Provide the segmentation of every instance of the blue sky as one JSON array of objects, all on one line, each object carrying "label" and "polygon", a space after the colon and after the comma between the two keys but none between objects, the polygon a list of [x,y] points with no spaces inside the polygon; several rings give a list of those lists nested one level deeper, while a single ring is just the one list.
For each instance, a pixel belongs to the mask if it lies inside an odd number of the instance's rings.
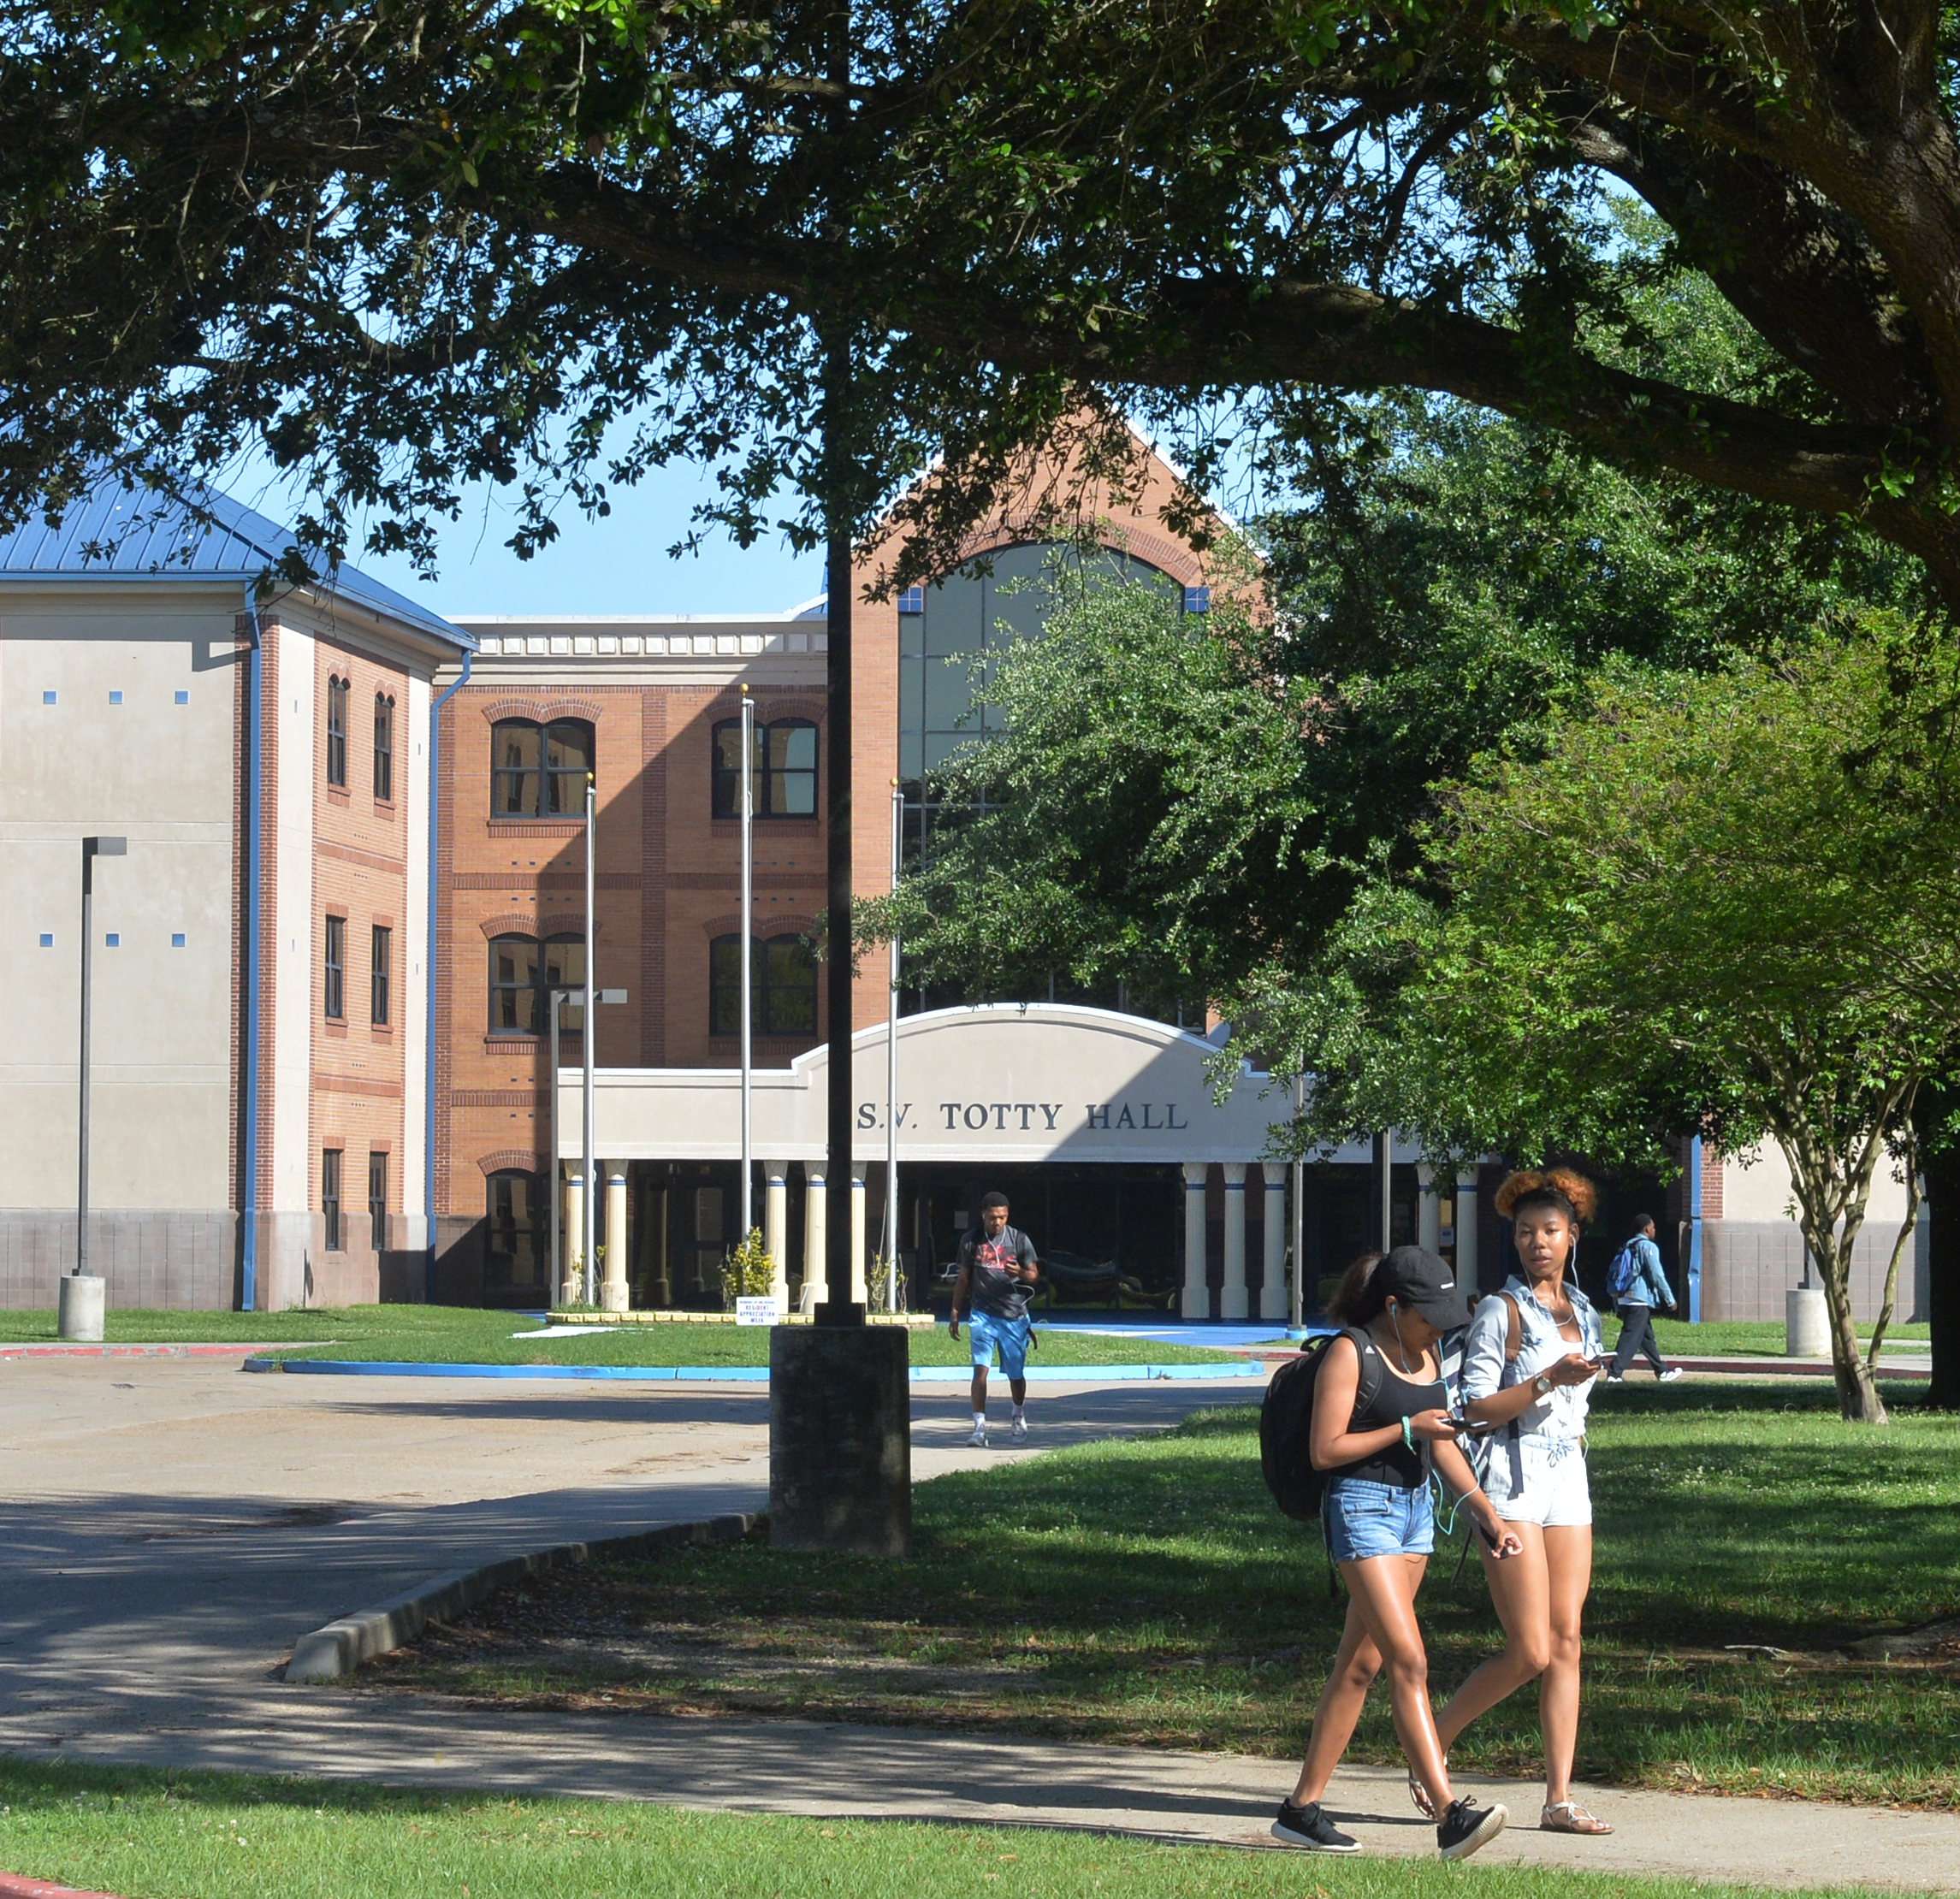
[{"label": "blue sky", "polygon": [[[559,540],[530,560],[520,560],[505,543],[513,527],[510,506],[485,487],[471,491],[459,521],[441,524],[439,578],[422,579],[406,559],[351,551],[352,565],[451,619],[479,615],[602,615],[779,612],[823,592],[820,556],[796,556],[779,542],[764,541],[744,552],[719,533],[708,537],[699,553],[671,559],[666,550],[686,532],[692,507],[708,493],[709,481],[693,465],[678,464],[653,473],[636,488],[611,490],[612,514],[590,523],[570,504],[559,513]],[[277,488],[235,473],[218,485],[275,520],[292,516]]]}]

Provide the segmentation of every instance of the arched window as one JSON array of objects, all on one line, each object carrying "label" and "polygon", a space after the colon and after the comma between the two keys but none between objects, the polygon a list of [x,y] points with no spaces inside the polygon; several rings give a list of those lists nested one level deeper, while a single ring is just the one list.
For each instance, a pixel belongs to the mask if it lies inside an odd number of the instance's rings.
[{"label": "arched window", "polygon": [[[797,934],[752,940],[752,1032],[758,1035],[814,1036],[817,1027],[817,963],[806,940]],[[732,933],[715,939],[711,945],[710,992],[710,1032],[715,1035],[735,1035],[740,1032],[740,937]]]},{"label": "arched window", "polygon": [[549,1187],[547,1175],[506,1168],[490,1174],[487,1182],[487,1226],[484,1276],[486,1289],[508,1291],[545,1286],[548,1277],[549,1210],[545,1198]]},{"label": "arched window", "polygon": [[329,677],[328,689],[326,746],[326,781],[329,786],[345,789],[347,782],[347,763],[346,745],[348,720],[349,681],[336,676]]},{"label": "arched window", "polygon": [[[549,992],[554,989],[582,990],[585,979],[585,944],[582,934],[557,934],[542,941],[525,935],[508,934],[492,938],[489,947],[489,1032],[492,1035],[513,1034],[547,1036],[549,1031]],[[561,1006],[560,1019],[561,1044],[568,1038],[573,1048],[580,1047],[583,1020],[582,1000],[569,997]]]},{"label": "arched window", "polygon": [[[814,722],[802,719],[785,719],[753,728],[754,812],[757,818],[815,817],[817,810],[818,731]],[[712,812],[716,818],[740,818],[741,721],[720,721],[713,729]]]},{"label": "arched window", "polygon": [[491,816],[495,817],[577,817],[583,813],[586,780],[594,769],[595,754],[594,726],[583,720],[560,720],[543,725],[535,721],[516,719],[496,722],[492,733]]},{"label": "arched window", "polygon": [[393,723],[395,701],[392,696],[377,692],[375,705],[373,775],[375,800],[388,802],[392,800]]}]

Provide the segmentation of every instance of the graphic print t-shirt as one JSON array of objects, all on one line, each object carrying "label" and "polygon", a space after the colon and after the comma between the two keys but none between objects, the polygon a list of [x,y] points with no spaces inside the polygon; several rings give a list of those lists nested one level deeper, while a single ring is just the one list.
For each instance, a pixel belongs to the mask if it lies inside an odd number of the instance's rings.
[{"label": "graphic print t-shirt", "polygon": [[1023,1233],[1008,1224],[992,1239],[980,1228],[968,1233],[962,1242],[959,1265],[970,1269],[970,1310],[999,1319],[1017,1320],[1026,1317],[1030,1285],[1010,1276],[1006,1269],[1010,1263],[1034,1264],[1038,1257],[1032,1243]]}]

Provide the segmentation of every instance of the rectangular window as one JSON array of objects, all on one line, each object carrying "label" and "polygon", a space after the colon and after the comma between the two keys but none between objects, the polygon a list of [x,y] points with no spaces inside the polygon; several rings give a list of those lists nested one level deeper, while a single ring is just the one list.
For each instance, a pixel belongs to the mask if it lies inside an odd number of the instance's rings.
[{"label": "rectangular window", "polygon": [[542,733],[536,724],[508,720],[495,725],[493,737],[492,816],[518,817],[536,815],[539,793],[539,767]]},{"label": "rectangular window", "polygon": [[370,1152],[368,1166],[368,1210],[370,1222],[371,1245],[376,1251],[386,1251],[388,1245],[388,1155],[379,1152]]},{"label": "rectangular window", "polygon": [[389,1021],[392,930],[388,926],[374,926],[371,933],[370,1022],[375,1025],[386,1026]]},{"label": "rectangular window", "polygon": [[579,816],[584,813],[587,781],[593,769],[593,729],[581,722],[560,722],[546,728],[544,736],[546,796],[544,816]]},{"label": "rectangular window", "polygon": [[326,776],[328,785],[343,789],[346,786],[346,742],[349,682],[334,676],[329,681],[327,731]]},{"label": "rectangular window", "polygon": [[325,920],[323,956],[323,1011],[328,1019],[344,1019],[345,919],[329,915]]},{"label": "rectangular window", "polygon": [[374,796],[378,802],[392,801],[393,713],[395,701],[390,697],[377,694],[375,707],[374,754],[373,765]]},{"label": "rectangular window", "polygon": [[329,1251],[341,1251],[340,1206],[342,1154],[340,1151],[329,1149],[323,1151],[322,1188],[322,1210],[323,1216],[325,1249]]}]

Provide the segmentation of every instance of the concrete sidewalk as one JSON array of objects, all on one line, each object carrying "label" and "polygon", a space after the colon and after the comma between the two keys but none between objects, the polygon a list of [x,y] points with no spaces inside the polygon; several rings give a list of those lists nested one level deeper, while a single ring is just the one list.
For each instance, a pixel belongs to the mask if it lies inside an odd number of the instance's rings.
[{"label": "concrete sidewalk", "polygon": [[[56,1736],[15,1719],[0,1720],[0,1747],[22,1756],[329,1778],[522,1795],[563,1794],[666,1802],[687,1807],[1113,1831],[1176,1843],[1280,1850],[1265,1831],[1295,1772],[1290,1762],[792,1721],[507,1713],[372,1690],[302,1689],[269,1685],[262,1695],[158,1705],[141,1727],[83,1721]],[[1786,1887],[1864,1886],[1927,1893],[1960,1890],[1960,1816],[1587,1787],[1578,1795],[1619,1830],[1608,1838],[1578,1839],[1536,1831],[1541,1789],[1463,1776],[1460,1789],[1509,1806],[1514,1825],[1478,1856],[1478,1864],[1513,1864]],[[1401,1772],[1353,1767],[1336,1778],[1328,1807],[1377,1855],[1433,1855],[1434,1831],[1411,1807]],[[974,1797],[982,1789],[1016,1795],[992,1801]]]}]

